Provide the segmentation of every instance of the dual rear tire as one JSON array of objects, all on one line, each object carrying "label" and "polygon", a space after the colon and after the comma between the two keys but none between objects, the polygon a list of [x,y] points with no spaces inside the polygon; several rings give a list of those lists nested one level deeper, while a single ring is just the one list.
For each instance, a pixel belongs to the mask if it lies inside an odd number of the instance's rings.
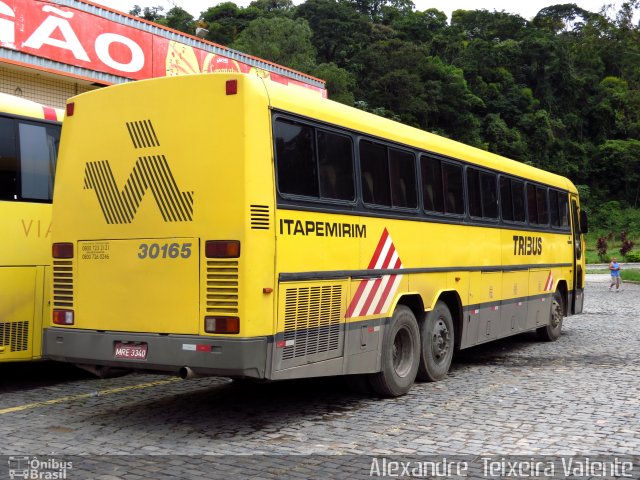
[{"label": "dual rear tire", "polygon": [[397,306],[392,317],[388,330],[385,334],[381,355],[381,371],[370,376],[369,381],[374,392],[381,396],[396,397],[407,393],[417,378],[420,380],[433,381],[441,380],[446,376],[451,364],[454,346],[454,334],[453,321],[450,311],[444,302],[438,301],[434,309],[428,313],[419,326],[415,316],[411,309],[403,305]]}]

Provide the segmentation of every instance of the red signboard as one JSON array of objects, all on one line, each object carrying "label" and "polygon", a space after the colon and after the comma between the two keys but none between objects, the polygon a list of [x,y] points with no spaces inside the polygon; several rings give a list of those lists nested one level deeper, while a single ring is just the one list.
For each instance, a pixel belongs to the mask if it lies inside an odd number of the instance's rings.
[{"label": "red signboard", "polygon": [[324,89],[281,75],[254,68],[247,64],[174,41],[79,10],[50,3],[31,0],[0,0],[0,47],[14,50],[62,63],[135,80],[156,77],[220,71],[230,71],[248,73],[252,72],[280,83],[293,84],[325,93]]}]

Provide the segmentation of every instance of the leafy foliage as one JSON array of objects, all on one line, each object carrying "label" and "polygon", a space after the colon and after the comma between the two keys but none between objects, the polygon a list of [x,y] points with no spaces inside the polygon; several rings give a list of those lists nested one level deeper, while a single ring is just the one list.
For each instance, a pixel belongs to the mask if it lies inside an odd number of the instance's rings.
[{"label": "leafy foliage", "polygon": [[[510,13],[484,10],[455,10],[449,23],[445,14],[433,8],[417,12],[411,0],[307,0],[296,7],[291,0],[255,0],[247,8],[228,1],[205,10],[197,24],[208,29],[207,39],[325,79],[330,98],[360,108],[564,175],[577,183],[593,229],[640,231],[640,25],[633,19],[640,9],[640,0],[623,1],[617,12],[606,6],[594,13],[570,3],[545,6],[531,21]],[[193,34],[197,22],[179,6],[164,13],[162,7],[134,7],[132,14]]]}]

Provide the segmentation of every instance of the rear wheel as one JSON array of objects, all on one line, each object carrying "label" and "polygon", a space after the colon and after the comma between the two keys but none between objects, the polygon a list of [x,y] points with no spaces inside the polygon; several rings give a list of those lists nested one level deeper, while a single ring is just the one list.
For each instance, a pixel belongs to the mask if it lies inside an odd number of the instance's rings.
[{"label": "rear wheel", "polygon": [[413,384],[418,370],[420,354],[419,330],[416,319],[412,311],[407,306],[399,305],[395,310],[383,341],[381,365],[381,371],[370,376],[370,382],[375,393],[384,396],[395,397],[406,394]]},{"label": "rear wheel", "polygon": [[454,348],[454,333],[453,318],[445,302],[438,301],[433,310],[428,313],[421,327],[421,347],[420,364],[417,378],[422,381],[437,381],[443,379],[448,373],[452,360]]},{"label": "rear wheel", "polygon": [[544,341],[554,341],[561,337],[562,323],[564,315],[564,302],[563,297],[560,291],[556,291],[553,296],[549,320],[548,325],[537,329],[537,334],[540,339]]}]

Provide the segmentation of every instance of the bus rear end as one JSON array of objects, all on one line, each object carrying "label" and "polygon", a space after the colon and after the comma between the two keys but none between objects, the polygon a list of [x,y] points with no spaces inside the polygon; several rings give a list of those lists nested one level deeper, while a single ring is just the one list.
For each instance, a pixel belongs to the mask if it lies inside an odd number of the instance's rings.
[{"label": "bus rear end", "polygon": [[62,117],[62,112],[24,99],[0,93],[0,362],[29,361],[41,358],[42,325],[47,321],[47,305],[45,278],[50,266],[50,245],[51,201]]},{"label": "bus rear end", "polygon": [[[54,205],[52,326],[44,335],[47,357],[82,364],[160,370],[173,373],[265,377],[267,337],[273,323],[271,298],[263,292],[273,285],[273,241],[272,229],[252,230],[256,210],[271,208],[263,199],[273,199],[272,182],[246,181],[245,158],[265,157],[258,170],[250,175],[271,176],[268,108],[262,80],[245,76],[197,75],[124,84],[73,98],[68,105]],[[252,264],[251,278],[241,272]]]}]

